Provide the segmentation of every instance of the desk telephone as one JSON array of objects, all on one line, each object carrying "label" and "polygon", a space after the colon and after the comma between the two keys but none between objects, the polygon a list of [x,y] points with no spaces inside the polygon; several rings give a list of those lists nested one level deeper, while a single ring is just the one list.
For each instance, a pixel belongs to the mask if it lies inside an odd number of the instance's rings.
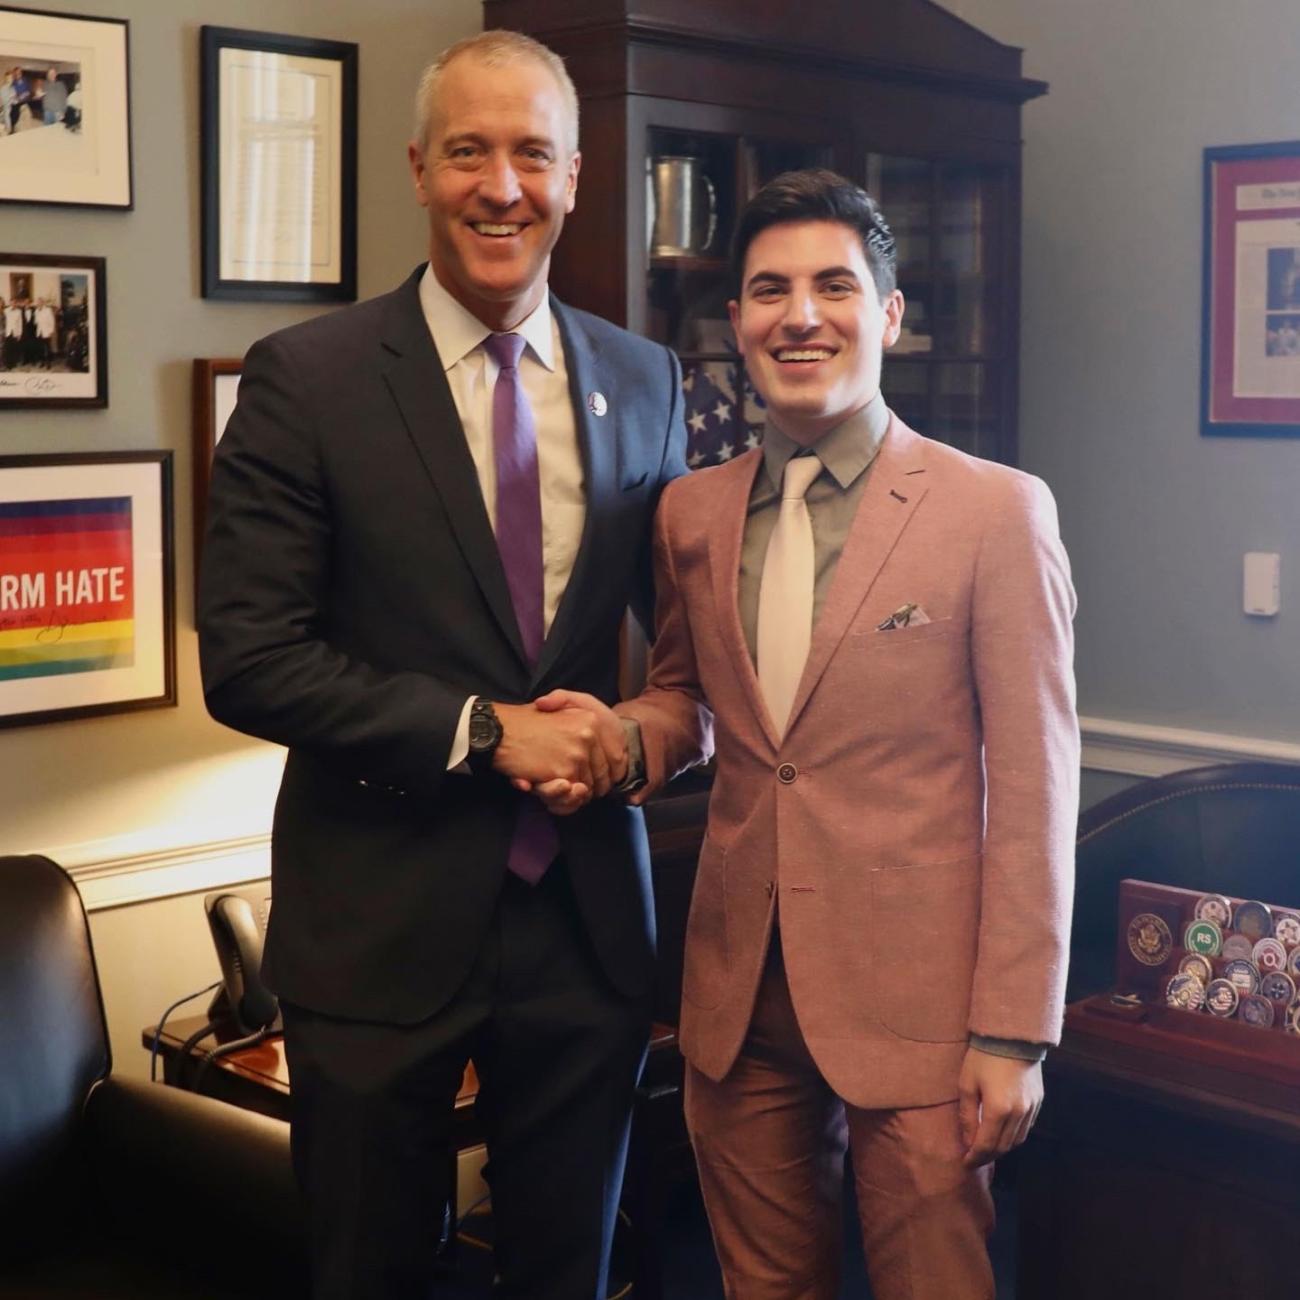
[{"label": "desk telephone", "polygon": [[262,982],[260,974],[264,940],[271,905],[270,884],[265,882],[260,885],[211,893],[204,897],[205,911],[219,959],[223,983],[208,1009],[208,1020],[232,1021],[240,1034],[246,1037],[268,1028],[280,1029],[277,998]]}]

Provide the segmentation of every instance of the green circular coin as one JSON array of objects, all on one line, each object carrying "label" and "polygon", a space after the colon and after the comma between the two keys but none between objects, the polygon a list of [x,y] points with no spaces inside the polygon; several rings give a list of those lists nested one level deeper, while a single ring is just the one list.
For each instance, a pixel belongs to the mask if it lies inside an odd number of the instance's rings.
[{"label": "green circular coin", "polygon": [[1222,933],[1218,925],[1208,920],[1196,920],[1187,927],[1184,938],[1184,946],[1188,951],[1207,956],[1217,956],[1222,948]]}]

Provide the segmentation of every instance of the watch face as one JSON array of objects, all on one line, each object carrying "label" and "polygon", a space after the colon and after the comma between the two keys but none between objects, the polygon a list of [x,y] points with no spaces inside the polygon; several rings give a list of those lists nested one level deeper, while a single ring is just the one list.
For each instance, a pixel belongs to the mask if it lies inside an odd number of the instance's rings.
[{"label": "watch face", "polygon": [[470,750],[475,751],[491,751],[501,739],[502,727],[495,714],[490,707],[484,709],[476,707],[471,711],[468,731]]}]

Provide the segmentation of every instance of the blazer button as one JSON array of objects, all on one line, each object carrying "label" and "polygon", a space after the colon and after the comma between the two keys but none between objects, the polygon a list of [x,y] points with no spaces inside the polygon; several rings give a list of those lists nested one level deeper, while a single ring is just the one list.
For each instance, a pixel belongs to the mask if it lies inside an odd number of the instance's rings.
[{"label": "blazer button", "polygon": [[783,783],[788,784],[793,783],[796,779],[798,774],[797,769],[792,763],[784,763],[778,767],[777,772],[778,779]]}]

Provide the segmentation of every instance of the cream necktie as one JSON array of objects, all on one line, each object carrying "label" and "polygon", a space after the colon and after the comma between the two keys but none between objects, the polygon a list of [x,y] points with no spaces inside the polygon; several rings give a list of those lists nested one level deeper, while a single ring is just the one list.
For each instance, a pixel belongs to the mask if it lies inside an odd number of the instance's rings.
[{"label": "cream necktie", "polygon": [[768,544],[760,583],[756,639],[758,680],[769,712],[780,733],[784,734],[811,642],[815,571],[813,537],[805,494],[823,467],[819,459],[813,455],[791,457],[784,470],[779,517]]}]

